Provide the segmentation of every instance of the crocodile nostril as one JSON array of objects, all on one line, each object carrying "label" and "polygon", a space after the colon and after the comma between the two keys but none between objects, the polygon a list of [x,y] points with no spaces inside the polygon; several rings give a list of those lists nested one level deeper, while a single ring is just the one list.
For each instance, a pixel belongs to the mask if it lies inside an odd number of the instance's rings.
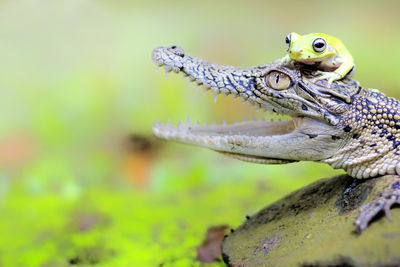
[{"label": "crocodile nostril", "polygon": [[174,54],[183,58],[184,56],[184,51],[181,47],[174,45],[175,46],[170,46],[168,49]]}]

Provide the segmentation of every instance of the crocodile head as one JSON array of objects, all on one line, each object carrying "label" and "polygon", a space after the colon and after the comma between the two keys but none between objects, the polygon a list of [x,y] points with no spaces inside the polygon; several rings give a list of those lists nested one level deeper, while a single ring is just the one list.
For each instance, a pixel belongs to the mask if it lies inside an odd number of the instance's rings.
[{"label": "crocodile head", "polygon": [[[161,138],[206,147],[239,159],[256,163],[277,164],[294,162],[303,160],[325,162],[336,168],[343,168],[353,177],[362,178],[376,176],[380,170],[367,169],[371,161],[379,161],[375,153],[373,158],[361,159],[362,148],[367,147],[365,153],[370,153],[370,141],[361,138],[367,137],[365,129],[369,130],[375,122],[369,123],[365,113],[357,107],[379,105],[379,94],[360,87],[357,81],[346,79],[334,82],[329,89],[325,81],[314,82],[315,70],[303,65],[283,65],[276,63],[247,68],[238,68],[213,64],[207,62],[186,54],[181,47],[173,46],[169,47],[159,47],[153,50],[152,59],[159,66],[163,66],[166,70],[181,73],[192,81],[202,85],[215,94],[231,95],[239,97],[260,109],[290,116],[292,120],[282,121],[245,121],[229,125],[195,125],[190,122],[178,125],[155,123],[153,129],[154,134]],[[367,104],[364,99],[370,99]]]}]

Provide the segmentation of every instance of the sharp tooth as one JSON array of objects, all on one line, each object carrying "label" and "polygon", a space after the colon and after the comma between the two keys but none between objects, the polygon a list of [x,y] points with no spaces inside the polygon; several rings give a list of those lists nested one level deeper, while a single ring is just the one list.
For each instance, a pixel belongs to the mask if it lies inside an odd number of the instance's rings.
[{"label": "sharp tooth", "polygon": [[248,121],[246,117],[244,117],[243,120],[245,122],[247,122]]},{"label": "sharp tooth", "polygon": [[156,71],[159,72],[159,68],[161,67],[157,66]]},{"label": "sharp tooth", "polygon": [[217,125],[215,121],[214,123],[213,121],[212,126],[216,126]]},{"label": "sharp tooth", "polygon": [[195,89],[197,90],[195,91],[199,91],[199,87],[200,88],[197,84]]},{"label": "sharp tooth", "polygon": [[168,139],[170,137],[170,133],[168,132],[166,132],[163,134],[164,138]]},{"label": "sharp tooth", "polygon": [[214,100],[214,105],[217,101],[217,96],[219,95],[214,95],[213,102]]},{"label": "sharp tooth", "polygon": [[168,77],[168,71],[166,69],[165,74],[165,79],[169,78]]},{"label": "sharp tooth", "polygon": [[222,89],[220,90],[221,92],[225,97],[229,95],[230,93],[231,92],[225,89]]},{"label": "sharp tooth", "polygon": [[204,125],[207,126],[208,126],[208,124],[207,120],[205,120]]},{"label": "sharp tooth", "polygon": [[186,122],[186,124],[191,125],[192,124],[189,116],[188,115]]},{"label": "sharp tooth", "polygon": [[225,126],[227,124],[226,121],[223,121],[222,125]]}]

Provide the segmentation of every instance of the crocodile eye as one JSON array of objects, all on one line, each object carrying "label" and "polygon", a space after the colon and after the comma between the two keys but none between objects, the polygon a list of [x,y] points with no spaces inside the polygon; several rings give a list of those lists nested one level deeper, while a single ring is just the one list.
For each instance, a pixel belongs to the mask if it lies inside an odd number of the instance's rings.
[{"label": "crocodile eye", "polygon": [[291,79],[286,74],[276,71],[272,71],[267,75],[266,80],[269,87],[276,90],[283,90],[288,88],[291,84]]},{"label": "crocodile eye", "polygon": [[313,42],[312,46],[315,52],[323,52],[326,48],[326,41],[322,38],[316,38]]}]

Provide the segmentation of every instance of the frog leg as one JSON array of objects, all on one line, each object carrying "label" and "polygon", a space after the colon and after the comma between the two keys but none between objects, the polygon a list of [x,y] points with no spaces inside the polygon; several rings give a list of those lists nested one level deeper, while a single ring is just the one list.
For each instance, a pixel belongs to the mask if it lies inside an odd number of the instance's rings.
[{"label": "frog leg", "polygon": [[343,78],[344,77],[351,72],[351,74],[354,74],[355,66],[354,61],[351,55],[347,53],[347,54],[342,55],[340,58],[337,58],[334,60],[336,64],[342,64],[334,71],[338,74]]},{"label": "frog leg", "polygon": [[291,59],[288,54],[287,55],[283,57],[280,61],[280,63],[285,65],[289,63],[291,60]]},{"label": "frog leg", "polygon": [[400,176],[389,175],[379,178],[382,179],[388,179],[387,185],[383,188],[381,193],[380,193],[370,202],[364,205],[360,209],[360,213],[355,222],[357,228],[360,233],[366,229],[368,225],[375,217],[378,213],[383,212],[389,221],[390,217],[389,211],[393,204],[400,204]]},{"label": "frog leg", "polygon": [[350,78],[355,74],[356,68],[355,64],[352,69],[348,72],[346,76],[348,78]]},{"label": "frog leg", "polygon": [[343,77],[340,73],[334,72],[328,72],[318,71],[318,75],[319,74],[321,75],[315,78],[314,77],[314,81],[325,80],[327,80],[327,87],[330,88],[333,81],[339,80],[343,78],[344,76]]},{"label": "frog leg", "polygon": [[347,74],[351,73],[351,75],[353,75],[355,70],[354,65],[354,61],[351,55],[350,54],[346,54],[339,57],[337,57],[330,59],[330,64],[334,66],[336,65],[340,65],[335,71],[331,72],[325,72],[319,71],[320,76],[315,79],[316,81],[321,80],[327,80],[328,82],[328,87],[335,81],[344,78]]}]

